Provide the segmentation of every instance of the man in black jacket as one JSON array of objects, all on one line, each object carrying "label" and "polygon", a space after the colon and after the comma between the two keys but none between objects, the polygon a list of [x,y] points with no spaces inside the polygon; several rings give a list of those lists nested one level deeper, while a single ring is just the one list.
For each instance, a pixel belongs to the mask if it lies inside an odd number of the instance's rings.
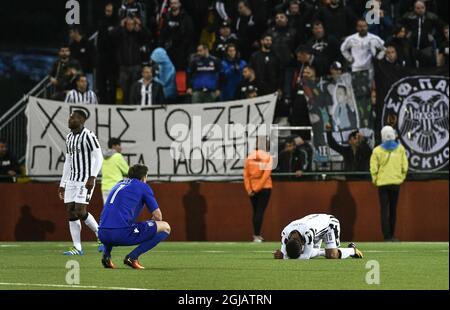
[{"label": "man in black jacket", "polygon": [[355,131],[349,134],[348,141],[349,146],[343,146],[337,143],[332,134],[332,128],[331,124],[327,123],[325,127],[327,134],[327,140],[330,148],[331,148],[343,156],[344,160],[344,170],[347,172],[368,172],[370,165],[370,159],[372,151],[365,138],[359,131]]},{"label": "man in black jacket", "polygon": [[340,45],[338,41],[333,37],[327,35],[324,28],[323,23],[319,21],[315,21],[312,26],[312,33],[313,35],[307,43],[306,46],[312,51],[315,58],[319,76],[326,74],[330,66],[334,61],[338,61],[343,62],[341,53],[340,52]]},{"label": "man in black jacket", "polygon": [[79,62],[81,66],[82,71],[86,76],[90,87],[94,87],[93,82],[93,73],[95,58],[95,48],[93,44],[82,33],[80,27],[74,25],[69,31],[70,42],[69,47],[71,52],[71,56]]},{"label": "man in black jacket", "polygon": [[157,82],[153,80],[154,68],[146,63],[142,68],[142,78],[138,81],[132,86],[130,100],[130,104],[135,105],[147,106],[158,105],[165,105],[165,99],[163,89],[161,85]]},{"label": "man in black jacket", "polygon": [[260,83],[261,87],[258,95],[265,95],[273,93],[280,90],[281,83],[280,74],[281,70],[280,61],[276,55],[272,50],[272,36],[269,34],[265,34],[261,40],[261,47],[260,51],[255,52],[251,57],[250,61],[250,65],[254,70],[257,78]]},{"label": "man in black jacket", "polygon": [[186,70],[188,62],[188,58],[193,46],[194,37],[193,22],[190,16],[185,11],[181,9],[181,4],[179,0],[170,0],[170,6],[168,14],[162,19],[164,20],[160,34],[160,45],[166,50],[176,69],[178,71]]},{"label": "man in black jacket", "polygon": [[81,67],[78,61],[72,58],[71,57],[71,53],[68,45],[62,45],[58,52],[59,59],[53,64],[50,74],[50,80],[51,84],[55,87],[55,93],[57,94],[62,92],[66,90],[65,79],[66,74],[69,68],[73,68],[77,71],[81,71]]},{"label": "man in black jacket", "polygon": [[273,52],[275,53],[280,61],[282,71],[293,59],[293,52],[297,44],[297,34],[295,29],[290,27],[288,22],[288,18],[285,12],[278,12],[275,17],[275,26],[271,28],[268,32],[272,37],[273,42],[272,47]]},{"label": "man in black jacket", "polygon": [[13,181],[15,177],[19,172],[19,166],[16,160],[8,150],[7,143],[5,140],[0,139],[0,182],[9,182]]},{"label": "man in black jacket", "polygon": [[141,54],[141,48],[150,36],[150,34],[146,28],[142,26],[134,19],[130,18],[127,18],[121,22],[122,25],[113,30],[112,34],[117,40],[117,59],[119,66],[119,84],[123,92],[124,104],[129,104],[130,90],[132,83],[138,79],[142,61]]},{"label": "man in black jacket", "polygon": [[353,30],[356,23],[356,17],[352,10],[348,7],[342,5],[341,0],[332,0],[320,9],[314,19],[320,20],[325,27],[327,34],[331,35],[337,39],[340,40],[344,39],[346,36],[350,35]]},{"label": "man in black jacket", "polygon": [[104,104],[115,104],[115,97],[117,73],[116,42],[111,35],[111,33],[117,25],[118,21],[117,17],[114,12],[114,5],[110,3],[105,6],[105,14],[99,23],[98,29],[97,48],[97,84],[98,94],[100,98],[100,102]]},{"label": "man in black jacket", "polygon": [[436,64],[435,50],[434,49],[435,39],[433,35],[434,32],[442,30],[445,24],[436,14],[427,11],[424,1],[416,1],[414,5],[414,10],[405,14],[402,18],[401,23],[405,25],[411,31],[409,38],[413,48],[414,59],[417,67],[430,67]]}]

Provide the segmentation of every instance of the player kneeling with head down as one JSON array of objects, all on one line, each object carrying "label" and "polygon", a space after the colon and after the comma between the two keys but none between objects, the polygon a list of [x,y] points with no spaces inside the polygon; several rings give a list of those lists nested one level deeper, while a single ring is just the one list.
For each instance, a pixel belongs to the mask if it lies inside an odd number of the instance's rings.
[{"label": "player kneeling with head down", "polygon": [[[349,257],[358,258],[363,258],[362,252],[357,249],[354,243],[350,243],[348,248],[340,248],[340,223],[334,216],[325,214],[313,214],[292,222],[284,228],[281,235],[282,239],[282,243],[281,250],[274,251],[274,259],[308,259],[321,256],[324,256],[329,259],[344,259]],[[321,249],[322,240],[325,242],[325,250]]]},{"label": "player kneeling with head down", "polygon": [[[170,233],[170,225],[166,222],[162,221],[162,214],[159,208],[151,188],[147,183],[148,166],[138,164],[131,167],[128,172],[129,179],[124,180],[116,184],[110,193],[106,201],[101,215],[99,229],[99,237],[105,247],[102,263],[105,268],[116,268],[111,259],[111,251],[114,246],[123,246],[140,245],[126,256],[123,263],[135,269],[145,269],[138,261],[139,256],[155,247],[156,245],[167,238]],[[152,220],[138,223],[135,222],[143,209],[144,203],[153,216]]]}]

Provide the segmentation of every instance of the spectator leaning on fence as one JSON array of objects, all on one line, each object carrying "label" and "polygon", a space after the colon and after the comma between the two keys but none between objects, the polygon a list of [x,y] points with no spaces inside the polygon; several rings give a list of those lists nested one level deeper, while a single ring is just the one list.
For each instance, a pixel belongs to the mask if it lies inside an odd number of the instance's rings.
[{"label": "spectator leaning on fence", "polygon": [[400,191],[400,186],[404,181],[407,175],[408,167],[408,161],[404,147],[396,141],[396,132],[391,126],[386,126],[381,130],[382,144],[376,147],[373,151],[370,161],[370,170],[373,184],[378,187],[379,198],[381,210],[381,220],[383,236],[385,241],[396,241],[395,232],[397,204]]},{"label": "spectator leaning on fence", "polygon": [[259,94],[259,90],[260,86],[255,74],[255,72],[253,68],[247,65],[243,68],[242,73],[242,80],[238,86],[237,91],[236,89],[235,99],[244,99],[257,97]]},{"label": "spectator leaning on fence", "polygon": [[331,148],[343,156],[344,160],[344,170],[348,172],[368,172],[369,168],[370,158],[372,151],[365,138],[359,131],[355,131],[349,134],[348,139],[348,146],[343,146],[337,143],[332,134],[332,127],[330,123],[325,124],[325,128],[327,132],[327,140],[330,147]]},{"label": "spectator leaning on fence", "polygon": [[75,81],[76,87],[67,93],[65,100],[66,103],[91,104],[98,104],[97,97],[94,91],[90,90],[89,89],[88,81],[86,75],[80,74],[82,75],[78,75]]},{"label": "spectator leaning on fence", "polygon": [[153,76],[154,76],[155,67],[149,64],[144,64],[142,67],[142,78],[136,82],[132,85],[130,100],[129,99],[130,104],[135,105],[147,106],[156,105],[165,105],[165,100],[164,93],[162,85],[155,81]]},{"label": "spectator leaning on fence", "polygon": [[19,166],[15,158],[8,150],[8,146],[6,141],[0,138],[0,182],[9,182],[13,181],[17,174],[19,174]]},{"label": "spectator leaning on fence", "polygon": [[104,159],[102,166],[102,176],[101,187],[103,200],[104,204],[112,188],[120,181],[124,179],[127,175],[129,167],[122,154],[122,150],[121,143],[120,139],[115,138],[111,138],[108,142],[108,150],[105,151],[103,155]]},{"label": "spectator leaning on fence", "polygon": [[89,89],[88,81],[86,75],[80,74],[82,75],[78,75],[75,81],[77,87],[68,92],[66,96],[65,101],[67,103],[90,104],[98,104],[97,97],[94,91],[90,90]]}]

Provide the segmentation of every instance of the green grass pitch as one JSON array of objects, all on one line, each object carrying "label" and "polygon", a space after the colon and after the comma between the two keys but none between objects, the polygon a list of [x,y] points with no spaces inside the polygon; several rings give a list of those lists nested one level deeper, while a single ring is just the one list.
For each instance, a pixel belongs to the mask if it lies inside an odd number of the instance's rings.
[{"label": "green grass pitch", "polygon": [[[143,270],[133,270],[124,265],[122,261],[131,248],[114,248],[113,253],[113,260],[119,269],[107,270],[102,267],[100,261],[101,256],[96,250],[95,243],[84,243],[85,256],[66,257],[61,255],[62,251],[68,248],[70,243],[52,242],[0,243],[0,289],[154,289],[158,290],[175,289],[189,290],[204,289],[225,290],[230,289],[244,290],[265,289],[360,289],[364,290],[383,289],[449,289],[449,247],[447,242],[424,243],[359,243],[358,247],[365,253],[364,259],[328,260],[321,258],[307,261],[291,260],[274,260],[271,253],[280,244],[271,242],[259,244],[223,242],[219,243],[165,242],[141,257],[140,262],[147,268]],[[66,283],[66,265],[69,260],[76,260],[80,267],[80,282],[78,286],[71,286]],[[366,278],[370,261],[378,261],[380,269],[380,284],[367,285]]]}]

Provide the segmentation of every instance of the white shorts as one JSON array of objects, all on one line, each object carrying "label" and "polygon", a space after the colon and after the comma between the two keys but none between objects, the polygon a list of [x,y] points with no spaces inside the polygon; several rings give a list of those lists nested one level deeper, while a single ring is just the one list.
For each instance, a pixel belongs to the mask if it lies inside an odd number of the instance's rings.
[{"label": "white shorts", "polygon": [[340,225],[339,221],[335,218],[333,217],[330,222],[330,225],[326,234],[324,235],[323,240],[325,244],[325,249],[332,249],[339,248],[340,246]]},{"label": "white shorts", "polygon": [[66,184],[64,196],[64,203],[70,203],[74,202],[78,204],[89,204],[89,202],[92,196],[95,187],[95,183],[94,182],[94,187],[89,193],[85,186],[85,182],[80,182],[68,181]]}]

